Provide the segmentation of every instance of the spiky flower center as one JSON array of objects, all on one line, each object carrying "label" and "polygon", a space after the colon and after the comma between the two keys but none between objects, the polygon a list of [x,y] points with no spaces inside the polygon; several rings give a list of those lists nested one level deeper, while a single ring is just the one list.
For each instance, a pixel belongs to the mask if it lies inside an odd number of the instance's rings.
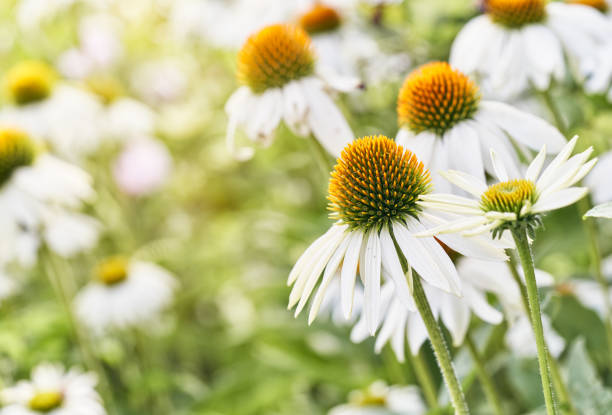
[{"label": "spiky flower center", "polygon": [[128,276],[127,270],[128,262],[124,257],[111,257],[100,263],[97,267],[95,273],[98,280],[106,285],[111,286],[124,281]]},{"label": "spiky flower center", "polygon": [[485,11],[493,21],[509,28],[518,28],[528,24],[537,23],[543,21],[546,16],[546,0],[484,0],[483,6]]},{"label": "spiky flower center", "polygon": [[417,133],[424,131],[428,131],[441,135],[461,121],[471,118],[477,110],[480,97],[476,84],[467,76],[445,62],[432,62],[418,68],[408,75],[399,93],[397,108],[399,124]]},{"label": "spiky flower center", "polygon": [[484,211],[493,211],[520,214],[521,209],[528,203],[533,204],[537,200],[536,187],[533,181],[522,179],[514,179],[509,181],[498,183],[491,186],[485,191],[481,197],[481,206]]},{"label": "spiky flower center", "polygon": [[36,154],[35,146],[26,133],[18,129],[12,128],[0,127],[0,187],[7,182],[18,168],[30,165],[34,162]]},{"label": "spiky flower center", "polygon": [[55,79],[55,74],[52,68],[43,62],[35,61],[24,61],[12,67],[7,73],[5,79],[5,85],[11,99],[17,104],[22,105],[42,100],[46,98],[50,95],[54,85]]},{"label": "spiky flower center", "polygon": [[566,3],[571,4],[577,4],[591,7],[596,9],[603,13],[605,13],[610,9],[606,0],[566,0]]},{"label": "spiky flower center", "polygon": [[299,18],[299,25],[310,34],[315,34],[334,30],[340,26],[341,22],[341,18],[339,13],[335,9],[325,5],[317,3],[308,11]]},{"label": "spiky flower center", "polygon": [[28,404],[29,408],[34,411],[46,413],[51,411],[61,406],[64,397],[62,393],[58,391],[40,391],[35,394],[30,400]]},{"label": "spiky flower center", "polygon": [[420,210],[417,204],[419,196],[429,192],[431,180],[429,172],[413,153],[404,149],[389,138],[380,135],[360,138],[349,144],[343,151],[332,174],[329,186],[328,205],[332,218],[340,220],[351,228],[359,228],[365,230],[380,226],[395,220],[402,220],[409,216],[417,217]]},{"label": "spiky flower center", "polygon": [[255,93],[260,93],[270,88],[281,87],[289,82],[309,75],[314,72],[315,60],[310,38],[306,32],[300,27],[286,24],[278,24],[265,27],[248,39],[238,55],[238,77],[241,82],[250,87]]}]

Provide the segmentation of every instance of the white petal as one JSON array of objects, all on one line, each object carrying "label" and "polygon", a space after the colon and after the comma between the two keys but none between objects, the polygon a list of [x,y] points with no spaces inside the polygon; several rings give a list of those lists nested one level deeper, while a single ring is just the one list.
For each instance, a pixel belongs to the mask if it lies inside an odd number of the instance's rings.
[{"label": "white petal", "polygon": [[485,183],[480,181],[476,178],[466,173],[454,170],[450,170],[445,172],[440,172],[438,173],[452,183],[471,194],[478,198],[488,189]]},{"label": "white petal", "polygon": [[345,318],[350,318],[353,306],[353,300],[355,283],[360,252],[364,234],[360,231],[356,230],[351,232],[349,237],[350,239],[349,243],[342,267],[341,274],[341,302],[342,308]]},{"label": "white petal", "polygon": [[588,188],[582,187],[573,187],[558,191],[540,198],[531,208],[531,212],[536,213],[544,212],[553,210],[570,205],[585,196],[588,192]]},{"label": "white petal", "polygon": [[367,236],[365,251],[365,267],[364,274],[365,296],[364,311],[370,333],[374,334],[378,325],[379,319],[380,295],[380,287],[382,267],[381,258],[381,246],[377,230],[371,230]]},{"label": "white petal", "polygon": [[531,181],[535,183],[540,173],[544,163],[546,156],[546,148],[544,145],[538,154],[530,164],[525,174],[525,179]]},{"label": "white petal", "polygon": [[380,234],[380,239],[382,251],[382,261],[383,267],[387,270],[393,281],[398,299],[407,307],[414,309],[414,304],[411,297],[411,291],[410,289],[398,257],[394,243],[386,227],[383,227]]}]

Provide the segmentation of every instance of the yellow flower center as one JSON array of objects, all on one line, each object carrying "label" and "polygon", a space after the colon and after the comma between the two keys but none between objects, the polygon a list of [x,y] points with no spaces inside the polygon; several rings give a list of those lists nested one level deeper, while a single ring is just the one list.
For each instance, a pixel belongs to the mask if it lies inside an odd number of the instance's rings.
[{"label": "yellow flower center", "polygon": [[471,118],[477,109],[480,98],[477,85],[468,77],[445,62],[432,62],[418,68],[409,74],[400,90],[397,105],[398,119],[400,126],[408,128],[416,133],[427,131],[442,135],[460,121]]},{"label": "yellow flower center", "polygon": [[566,0],[566,3],[571,4],[576,4],[588,6],[596,9],[603,13],[606,13],[609,9],[608,3],[604,0]]},{"label": "yellow flower center", "polygon": [[49,96],[53,88],[56,76],[53,69],[43,62],[35,61],[24,61],[12,67],[5,76],[5,82],[6,88],[11,99],[17,104],[22,105],[42,100]]},{"label": "yellow flower center", "polygon": [[491,186],[485,191],[481,197],[481,206],[484,211],[493,211],[519,214],[521,210],[526,203],[534,204],[537,198],[535,183],[531,181],[523,179],[515,179],[509,181],[498,183]]},{"label": "yellow flower center", "polygon": [[115,78],[104,76],[95,76],[87,79],[86,84],[89,90],[95,94],[106,104],[112,103],[114,101],[123,94],[123,87]]},{"label": "yellow flower center", "polygon": [[255,93],[260,93],[270,88],[280,87],[291,81],[310,75],[314,72],[315,60],[314,54],[308,34],[301,27],[285,24],[276,24],[264,28],[249,38],[238,54],[238,79],[244,84],[250,87]]},{"label": "yellow flower center", "polygon": [[128,261],[122,257],[112,257],[100,263],[97,267],[95,273],[98,280],[109,286],[117,284],[123,281],[128,277],[127,273]]},{"label": "yellow flower center", "polygon": [[546,16],[546,0],[484,0],[483,5],[485,11],[493,21],[507,27],[517,28],[528,24],[542,22]]},{"label": "yellow flower center", "polygon": [[17,169],[21,167],[31,165],[35,159],[36,151],[34,144],[25,132],[14,128],[0,127],[0,186],[6,183]]},{"label": "yellow flower center", "polygon": [[313,34],[325,32],[334,30],[340,26],[341,22],[341,18],[338,12],[334,8],[318,3],[313,6],[310,10],[302,15],[299,19],[299,25],[309,33]]},{"label": "yellow flower center", "polygon": [[30,400],[28,404],[29,408],[34,411],[41,412],[49,412],[61,406],[63,399],[63,394],[58,391],[42,391],[36,393]]},{"label": "yellow flower center", "polygon": [[419,196],[429,192],[431,180],[429,172],[414,155],[385,136],[380,135],[360,138],[349,144],[343,151],[331,175],[328,198],[331,219],[338,219],[352,228],[359,228],[366,230],[397,220],[403,220],[408,216],[418,217],[420,210],[417,204]]}]

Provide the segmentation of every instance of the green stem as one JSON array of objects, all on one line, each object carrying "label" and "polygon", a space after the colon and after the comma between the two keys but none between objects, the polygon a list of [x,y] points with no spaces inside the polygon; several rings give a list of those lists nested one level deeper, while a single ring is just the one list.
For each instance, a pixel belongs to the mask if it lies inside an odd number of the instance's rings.
[{"label": "green stem", "polygon": [[485,363],[472,338],[470,333],[468,333],[465,340],[472,359],[474,362],[477,375],[489,402],[491,404],[493,411],[496,415],[503,415],[503,412],[499,395],[496,389],[493,381],[486,370]]},{"label": "green stem", "polygon": [[433,314],[418,275],[415,275],[413,279],[413,294],[417,310],[419,311],[426,328],[435,354],[449,393],[456,415],[464,415],[469,414],[469,410],[463,394],[462,388],[454,369],[450,354],[440,328]]},{"label": "green stem", "polygon": [[548,415],[555,415],[558,413],[552,390],[550,378],[549,374],[550,370],[548,364],[549,356],[544,337],[538,293],[535,277],[535,272],[531,250],[529,244],[526,229],[514,228],[512,232],[516,246],[522,265],[525,277],[529,307],[533,329],[536,341],[538,361],[539,365],[543,392]]},{"label": "green stem", "polygon": [[412,368],[413,368],[419,384],[420,385],[428,405],[430,409],[438,408],[437,395],[437,390],[434,383],[427,364],[423,358],[422,354],[420,352],[416,355],[412,355],[408,347],[408,354]]},{"label": "green stem", "polygon": [[330,161],[330,157],[326,151],[315,137],[311,135],[308,139],[311,148],[314,154],[314,156],[321,171],[324,180],[328,179],[331,171],[333,170],[334,166]]},{"label": "green stem", "polygon": [[554,118],[555,124],[559,130],[563,135],[567,135],[567,127],[560,111],[556,105],[552,97],[550,92],[550,88],[544,91],[541,91],[541,94],[546,104]]}]

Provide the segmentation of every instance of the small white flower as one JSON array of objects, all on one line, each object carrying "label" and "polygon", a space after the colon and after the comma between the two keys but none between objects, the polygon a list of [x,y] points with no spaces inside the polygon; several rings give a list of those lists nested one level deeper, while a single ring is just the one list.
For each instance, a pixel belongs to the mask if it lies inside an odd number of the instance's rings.
[{"label": "small white flower", "polygon": [[30,380],[22,380],[14,386],[6,388],[1,392],[2,401],[5,405],[0,410],[0,415],[38,415],[42,414],[63,415],[105,415],[106,413],[100,397],[95,389],[97,382],[96,374],[90,373],[83,373],[75,368],[66,372],[62,366],[44,363],[33,369]]},{"label": "small white flower", "polygon": [[420,234],[431,235],[438,233],[460,233],[464,235],[473,235],[491,231],[500,234],[509,226],[524,220],[528,226],[540,214],[570,205],[585,196],[589,192],[587,187],[572,187],[578,182],[593,168],[598,159],[588,160],[593,150],[591,147],[581,153],[570,157],[578,138],[574,137],[561,151],[543,171],[546,152],[544,147],[529,166],[523,178],[509,176],[502,161],[496,158],[496,153],[491,152],[491,160],[498,182],[489,186],[482,180],[468,174],[457,171],[449,171],[442,173],[445,178],[474,197],[470,198],[449,194],[430,194],[421,196],[421,204],[427,208],[459,214],[455,219]]},{"label": "small white flower", "polygon": [[548,90],[552,80],[562,81],[567,71],[567,63],[580,81],[585,70],[585,66],[612,35],[612,28],[607,19],[594,9],[581,5],[541,0],[485,0],[484,5],[484,14],[473,19],[462,29],[452,45],[450,62],[466,73],[476,75],[485,89],[507,98],[517,95],[533,87],[539,90]]},{"label": "small white flower", "polygon": [[424,415],[427,411],[426,407],[421,397],[419,390],[416,386],[387,386],[383,381],[377,381],[364,390],[353,391],[349,396],[349,403],[332,408],[327,415]]},{"label": "small white flower", "polygon": [[111,258],[100,264],[96,271],[96,279],[84,287],[77,295],[74,301],[75,312],[79,319],[96,334],[103,334],[112,329],[121,329],[135,327],[141,327],[155,318],[171,303],[177,282],[173,275],[164,269],[152,263],[133,260],[129,261],[124,258]]},{"label": "small white flower", "polygon": [[[420,205],[419,196],[428,193],[430,188],[429,173],[413,154],[383,136],[359,138],[344,149],[330,181],[328,201],[333,218],[337,220],[326,233],[315,241],[298,260],[288,277],[288,283],[293,286],[289,299],[289,308],[296,306],[296,316],[300,313],[318,284],[309,315],[309,323],[314,320],[325,297],[327,289],[333,280],[340,280],[340,301],[345,318],[350,318],[353,308],[357,274],[364,285],[363,311],[369,332],[373,335],[379,323],[382,278],[393,281],[396,294],[405,307],[415,310],[411,294],[412,268],[427,284],[456,295],[461,295],[461,284],[454,265],[442,247],[433,237],[415,238],[412,233],[422,232],[433,223],[439,223],[440,219],[430,214]],[[502,245],[493,245],[487,237],[465,238],[455,235],[444,235],[440,239],[454,250],[464,255],[495,260],[506,260]],[[396,245],[408,262],[408,276],[403,271]]]},{"label": "small white flower", "polygon": [[344,146],[354,139],[354,135],[343,115],[329,95],[328,90],[344,90],[347,86],[343,79],[323,78],[316,70],[316,62],[310,39],[304,30],[296,26],[280,24],[266,27],[249,38],[239,53],[238,64],[238,76],[243,84],[227,101],[225,109],[229,119],[227,131],[227,146],[238,159],[249,159],[255,151],[250,147],[237,148],[235,141],[236,129],[243,126],[248,138],[265,146],[271,143],[278,126],[282,120],[296,135],[304,137],[312,134],[331,155],[338,156]]},{"label": "small white flower", "polygon": [[407,77],[399,93],[397,109],[400,128],[396,140],[401,145],[410,150],[433,172],[434,191],[444,193],[452,191],[450,184],[441,177],[437,172],[452,169],[468,173],[483,182],[485,178],[485,173],[494,174],[494,168],[488,156],[490,149],[494,150],[507,167],[510,176],[518,176],[521,170],[519,157],[515,148],[526,148],[537,151],[545,144],[550,153],[558,153],[567,141],[557,129],[542,119],[500,102],[481,100],[477,85],[467,76],[445,62],[432,62],[416,69]]},{"label": "small white flower", "polygon": [[124,97],[116,100],[109,106],[106,116],[106,132],[109,137],[121,141],[126,141],[132,138],[147,135],[154,135],[156,126],[157,118],[155,111],[143,103],[133,98]]}]

